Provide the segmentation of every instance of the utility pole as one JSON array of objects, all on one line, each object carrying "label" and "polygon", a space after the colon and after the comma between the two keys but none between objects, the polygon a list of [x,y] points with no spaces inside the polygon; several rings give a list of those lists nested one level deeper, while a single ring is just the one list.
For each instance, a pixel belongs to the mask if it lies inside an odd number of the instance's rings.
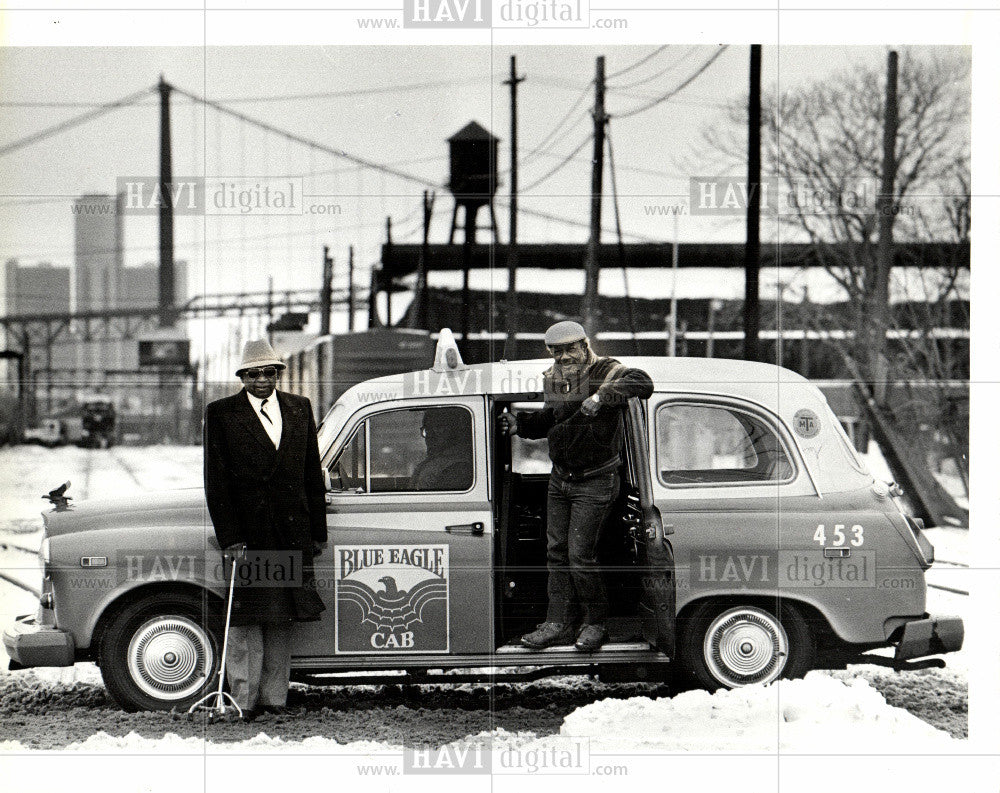
[{"label": "utility pole", "polygon": [[593,337],[596,330],[596,308],[600,269],[598,260],[601,230],[605,128],[606,118],[604,102],[605,98],[605,56],[598,56],[596,63],[595,88],[595,104],[593,113],[594,137],[592,162],[590,234],[585,255],[585,288],[582,307],[583,324],[588,336]]},{"label": "utility pole", "polygon": [[746,226],[745,261],[744,335],[744,359],[752,361],[760,360],[759,334],[760,322],[759,288],[760,272],[761,113],[761,44],[750,45],[750,81],[748,115],[749,121],[748,136],[747,217]]},{"label": "utility pole", "polygon": [[[386,306],[387,306],[385,327],[392,327],[392,289],[393,285],[391,277],[385,282],[386,300]],[[391,216],[386,216],[386,233],[387,245],[392,245],[392,223]]]},{"label": "utility pole", "polygon": [[354,276],[354,254],[353,245],[350,245],[348,253],[348,332],[354,332],[355,328],[355,321],[354,317],[355,307]]},{"label": "utility pole", "polygon": [[421,247],[418,262],[416,290],[414,310],[411,314],[411,327],[429,330],[428,323],[428,295],[427,272],[430,255],[429,242],[429,236],[435,195],[433,191],[423,190],[423,231]]},{"label": "utility pole", "polygon": [[876,204],[878,213],[879,233],[876,255],[875,269],[871,286],[871,311],[868,317],[871,338],[867,350],[869,363],[865,376],[875,383],[875,401],[882,403],[884,399],[888,370],[885,354],[886,338],[889,322],[889,276],[894,255],[893,232],[895,213],[895,180],[897,167],[895,145],[898,127],[898,107],[897,94],[898,72],[898,54],[895,50],[888,52],[883,137],[883,157],[880,189]]},{"label": "utility pole", "polygon": [[173,229],[171,132],[170,117],[170,94],[172,87],[160,75],[158,86],[160,97],[160,177],[159,184],[160,196],[159,219],[159,327],[169,328],[174,326],[174,254]]},{"label": "utility pole", "polygon": [[273,343],[273,333],[272,329],[273,321],[274,304],[273,285],[273,276],[268,276],[267,303],[267,319],[265,329],[269,343]]},{"label": "utility pole", "polygon": [[517,360],[517,341],[516,334],[519,322],[519,310],[516,278],[518,263],[517,220],[518,176],[517,99],[517,85],[526,78],[516,76],[516,57],[512,55],[510,59],[510,77],[503,83],[510,86],[511,114],[510,173],[509,239],[507,269],[508,267],[508,280],[506,304],[507,334],[504,357]]},{"label": "utility pole", "polygon": [[330,316],[331,312],[333,271],[333,261],[329,254],[329,246],[323,245],[323,266],[322,285],[320,295],[320,334],[324,336],[329,335],[331,328]]}]

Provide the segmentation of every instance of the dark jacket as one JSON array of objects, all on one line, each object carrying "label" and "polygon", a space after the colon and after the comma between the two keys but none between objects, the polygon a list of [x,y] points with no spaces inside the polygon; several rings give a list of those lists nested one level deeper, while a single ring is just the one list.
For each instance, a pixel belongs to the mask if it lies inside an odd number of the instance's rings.
[{"label": "dark jacket", "polygon": [[204,469],[206,500],[220,548],[245,541],[251,561],[255,551],[292,551],[301,562],[302,587],[241,586],[238,577],[234,606],[234,624],[253,622],[255,616],[288,617],[301,621],[317,620],[324,607],[315,588],[311,561],[313,542],[326,542],[327,536],[324,491],[315,424],[308,398],[275,391],[282,413],[282,437],[276,450],[249,402],[246,391],[212,402],[206,408],[204,432]]},{"label": "dark jacket", "polygon": [[[555,466],[565,473],[579,474],[620,461],[624,432],[621,406],[631,397],[647,398],[654,392],[651,378],[642,370],[624,367],[616,358],[596,357],[578,376],[562,376],[559,367],[553,366],[544,373],[545,407],[539,412],[521,412],[517,414],[518,434],[527,438],[548,437],[549,454]],[[599,392],[600,408],[595,416],[587,416],[580,411],[582,401]]]}]

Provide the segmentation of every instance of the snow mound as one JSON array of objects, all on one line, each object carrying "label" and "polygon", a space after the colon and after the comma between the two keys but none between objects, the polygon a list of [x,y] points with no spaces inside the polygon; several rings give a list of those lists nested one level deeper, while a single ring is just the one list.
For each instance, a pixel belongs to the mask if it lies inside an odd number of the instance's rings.
[{"label": "snow mound", "polygon": [[685,752],[732,751],[825,751],[844,753],[943,750],[955,744],[947,733],[937,730],[906,711],[887,704],[883,696],[865,680],[839,681],[822,672],[811,672],[804,679],[718,692],[690,691],[669,699],[632,698],[625,700],[606,699],[578,709],[567,716],[560,731],[562,736],[589,737],[592,751],[624,751],[639,749]]}]

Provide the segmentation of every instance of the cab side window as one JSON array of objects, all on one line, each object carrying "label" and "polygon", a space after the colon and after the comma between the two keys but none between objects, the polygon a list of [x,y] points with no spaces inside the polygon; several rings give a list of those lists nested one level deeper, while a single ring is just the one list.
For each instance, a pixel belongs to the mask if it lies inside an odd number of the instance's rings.
[{"label": "cab side window", "polygon": [[762,417],[729,405],[680,402],[671,402],[661,406],[656,413],[656,436],[658,469],[661,482],[667,486],[717,485],[788,481],[794,476],[794,467],[784,446],[774,430]]},{"label": "cab side window", "polygon": [[[473,425],[471,412],[462,407],[430,407],[415,409],[391,410],[368,417],[356,430],[351,441],[346,445],[331,467],[331,477],[335,483],[343,483],[343,488],[358,492],[389,493],[433,491],[465,491],[472,487],[474,476]],[[360,470],[353,465],[359,460],[363,462]]]}]

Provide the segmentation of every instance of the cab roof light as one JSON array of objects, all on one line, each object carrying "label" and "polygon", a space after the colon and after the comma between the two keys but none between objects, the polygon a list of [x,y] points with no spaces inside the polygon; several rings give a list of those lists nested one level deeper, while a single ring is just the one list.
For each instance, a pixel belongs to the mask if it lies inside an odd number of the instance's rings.
[{"label": "cab roof light", "polygon": [[467,368],[462,359],[453,332],[448,328],[441,328],[436,348],[434,363],[432,369],[437,372],[450,372]]}]

